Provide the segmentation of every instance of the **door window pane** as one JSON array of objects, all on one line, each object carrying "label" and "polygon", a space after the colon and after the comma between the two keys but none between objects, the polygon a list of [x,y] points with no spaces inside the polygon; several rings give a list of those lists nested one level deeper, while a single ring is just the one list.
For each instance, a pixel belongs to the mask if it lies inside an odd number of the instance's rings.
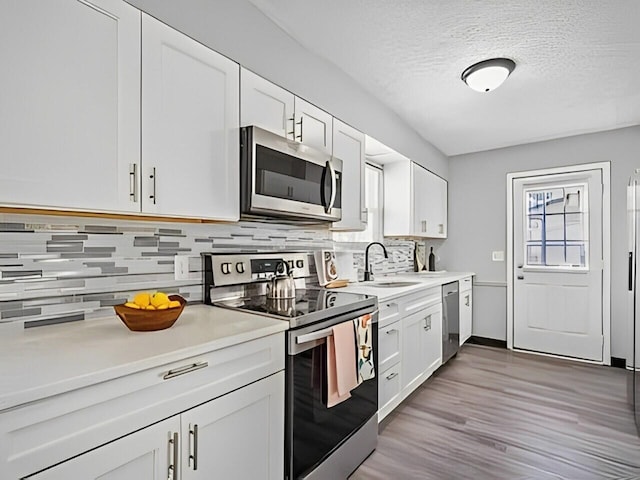
[{"label": "door window pane", "polygon": [[526,265],[571,268],[579,268],[583,269],[587,267],[589,237],[588,236],[587,184],[580,184],[542,189],[532,189],[524,191],[525,209],[525,251]]}]

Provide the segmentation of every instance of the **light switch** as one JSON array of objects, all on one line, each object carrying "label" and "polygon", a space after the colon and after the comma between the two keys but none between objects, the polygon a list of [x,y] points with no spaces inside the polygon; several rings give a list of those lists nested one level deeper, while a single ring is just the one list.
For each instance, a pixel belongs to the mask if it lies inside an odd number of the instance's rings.
[{"label": "light switch", "polygon": [[497,262],[503,262],[504,260],[504,251],[493,251],[492,254],[492,261]]}]

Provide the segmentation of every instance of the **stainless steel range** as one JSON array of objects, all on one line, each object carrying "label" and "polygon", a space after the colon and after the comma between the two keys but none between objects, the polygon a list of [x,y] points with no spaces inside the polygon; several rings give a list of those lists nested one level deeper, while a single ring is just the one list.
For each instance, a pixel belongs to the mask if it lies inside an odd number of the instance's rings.
[{"label": "stainless steel range", "polygon": [[[245,310],[287,321],[291,327],[286,333],[285,476],[287,480],[302,479],[345,479],[376,448],[377,440],[378,380],[377,352],[378,344],[377,328],[378,314],[376,296],[329,291],[317,288],[306,288],[310,278],[309,261],[311,257],[308,253],[271,253],[249,255],[203,254],[205,293],[205,303],[227,308]],[[327,338],[332,335],[334,327],[363,317],[371,315],[371,338],[375,375],[352,390],[350,398],[331,407],[327,406],[328,391],[326,378]],[[283,275],[285,264],[296,283],[295,298],[275,298],[267,296],[267,284],[275,275]],[[225,297],[218,294],[219,287],[238,286],[242,294]]]}]

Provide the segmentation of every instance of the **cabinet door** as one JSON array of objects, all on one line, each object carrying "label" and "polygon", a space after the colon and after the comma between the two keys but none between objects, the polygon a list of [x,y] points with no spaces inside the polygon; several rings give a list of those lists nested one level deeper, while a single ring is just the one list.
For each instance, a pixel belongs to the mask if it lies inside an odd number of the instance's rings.
[{"label": "cabinet door", "polygon": [[175,467],[173,438],[180,430],[180,422],[177,416],[163,421],[121,438],[103,446],[27,478],[35,480],[59,480],[80,479],[87,480],[91,479],[110,480],[157,480],[173,478],[171,466]]},{"label": "cabinet door", "polygon": [[387,369],[391,366],[400,361],[400,353],[402,349],[401,344],[401,322],[396,322],[379,328],[379,348],[378,358],[379,370],[383,371]]},{"label": "cabinet door", "polygon": [[337,119],[333,119],[333,156],[343,161],[342,178],[342,184],[349,187],[342,189],[342,218],[340,222],[333,223],[332,229],[339,230],[362,231],[367,227],[367,213],[365,207],[365,135],[352,127]]},{"label": "cabinet door", "polygon": [[239,219],[239,65],[190,38],[143,13],[142,36],[142,150],[143,180],[142,184],[143,212],[165,215],[184,216],[232,221]]},{"label": "cabinet door", "polygon": [[24,0],[3,3],[0,18],[0,58],[5,74],[1,76],[0,87],[3,92],[0,111],[0,156],[3,160],[0,172],[0,203],[7,205],[50,207],[68,209],[117,211],[140,211],[138,200],[130,189],[136,184],[129,172],[139,168],[140,133],[140,12],[121,0],[62,0],[54,2]]},{"label": "cabinet door", "polygon": [[432,220],[430,217],[432,207],[431,203],[433,194],[430,190],[429,172],[419,165],[412,163],[412,168],[411,172],[412,176],[413,200],[413,234],[417,236],[421,236],[425,237],[429,235]]},{"label": "cabinet door", "polygon": [[289,139],[293,139],[294,103],[294,94],[276,85],[248,70],[241,68],[241,111],[240,118],[242,126],[257,126]]},{"label": "cabinet door", "polygon": [[328,113],[298,97],[295,97],[295,124],[294,126],[295,140],[319,150],[332,154],[332,116]]},{"label": "cabinet door", "polygon": [[284,475],[284,371],[271,376],[190,410],[182,414],[182,437],[186,439],[183,446],[182,467],[182,480],[196,479],[209,480],[214,478],[227,479],[260,479],[281,480]]},{"label": "cabinet door", "polygon": [[403,318],[402,345],[402,385],[405,396],[415,389],[425,380],[440,366],[442,359],[442,304],[440,303]]},{"label": "cabinet door", "polygon": [[459,303],[460,339],[460,345],[462,345],[465,341],[469,339],[472,334],[472,307],[473,303],[472,294],[472,290],[468,290],[460,292]]},{"label": "cabinet door", "polygon": [[425,361],[425,356],[423,351],[424,339],[424,333],[426,317],[421,310],[402,319],[403,324],[402,335],[402,389],[414,390],[421,382],[420,377],[426,368]]}]

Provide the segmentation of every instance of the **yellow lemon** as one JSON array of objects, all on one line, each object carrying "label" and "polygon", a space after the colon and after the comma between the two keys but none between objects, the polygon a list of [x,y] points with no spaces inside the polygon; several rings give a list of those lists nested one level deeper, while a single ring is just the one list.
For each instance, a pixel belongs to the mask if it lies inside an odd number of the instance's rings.
[{"label": "yellow lemon", "polygon": [[156,293],[152,295],[150,299],[150,303],[154,306],[157,307],[164,304],[168,304],[170,301],[166,293],[162,292],[156,292]]},{"label": "yellow lemon", "polygon": [[170,301],[168,305],[168,308],[173,308],[182,306],[181,305],[181,303],[179,301],[175,300],[174,301]]},{"label": "yellow lemon", "polygon": [[144,308],[147,310],[156,310],[156,309],[153,305],[149,305]]},{"label": "yellow lemon", "polygon": [[128,302],[124,305],[130,308],[139,309],[141,309],[141,307],[135,303],[131,302]]},{"label": "yellow lemon", "polygon": [[165,303],[165,304],[160,305],[156,307],[156,310],[164,310],[169,308],[169,303]]},{"label": "yellow lemon", "polygon": [[145,292],[143,292],[135,295],[133,302],[138,305],[142,308],[146,308],[150,303],[150,297],[149,293]]}]

